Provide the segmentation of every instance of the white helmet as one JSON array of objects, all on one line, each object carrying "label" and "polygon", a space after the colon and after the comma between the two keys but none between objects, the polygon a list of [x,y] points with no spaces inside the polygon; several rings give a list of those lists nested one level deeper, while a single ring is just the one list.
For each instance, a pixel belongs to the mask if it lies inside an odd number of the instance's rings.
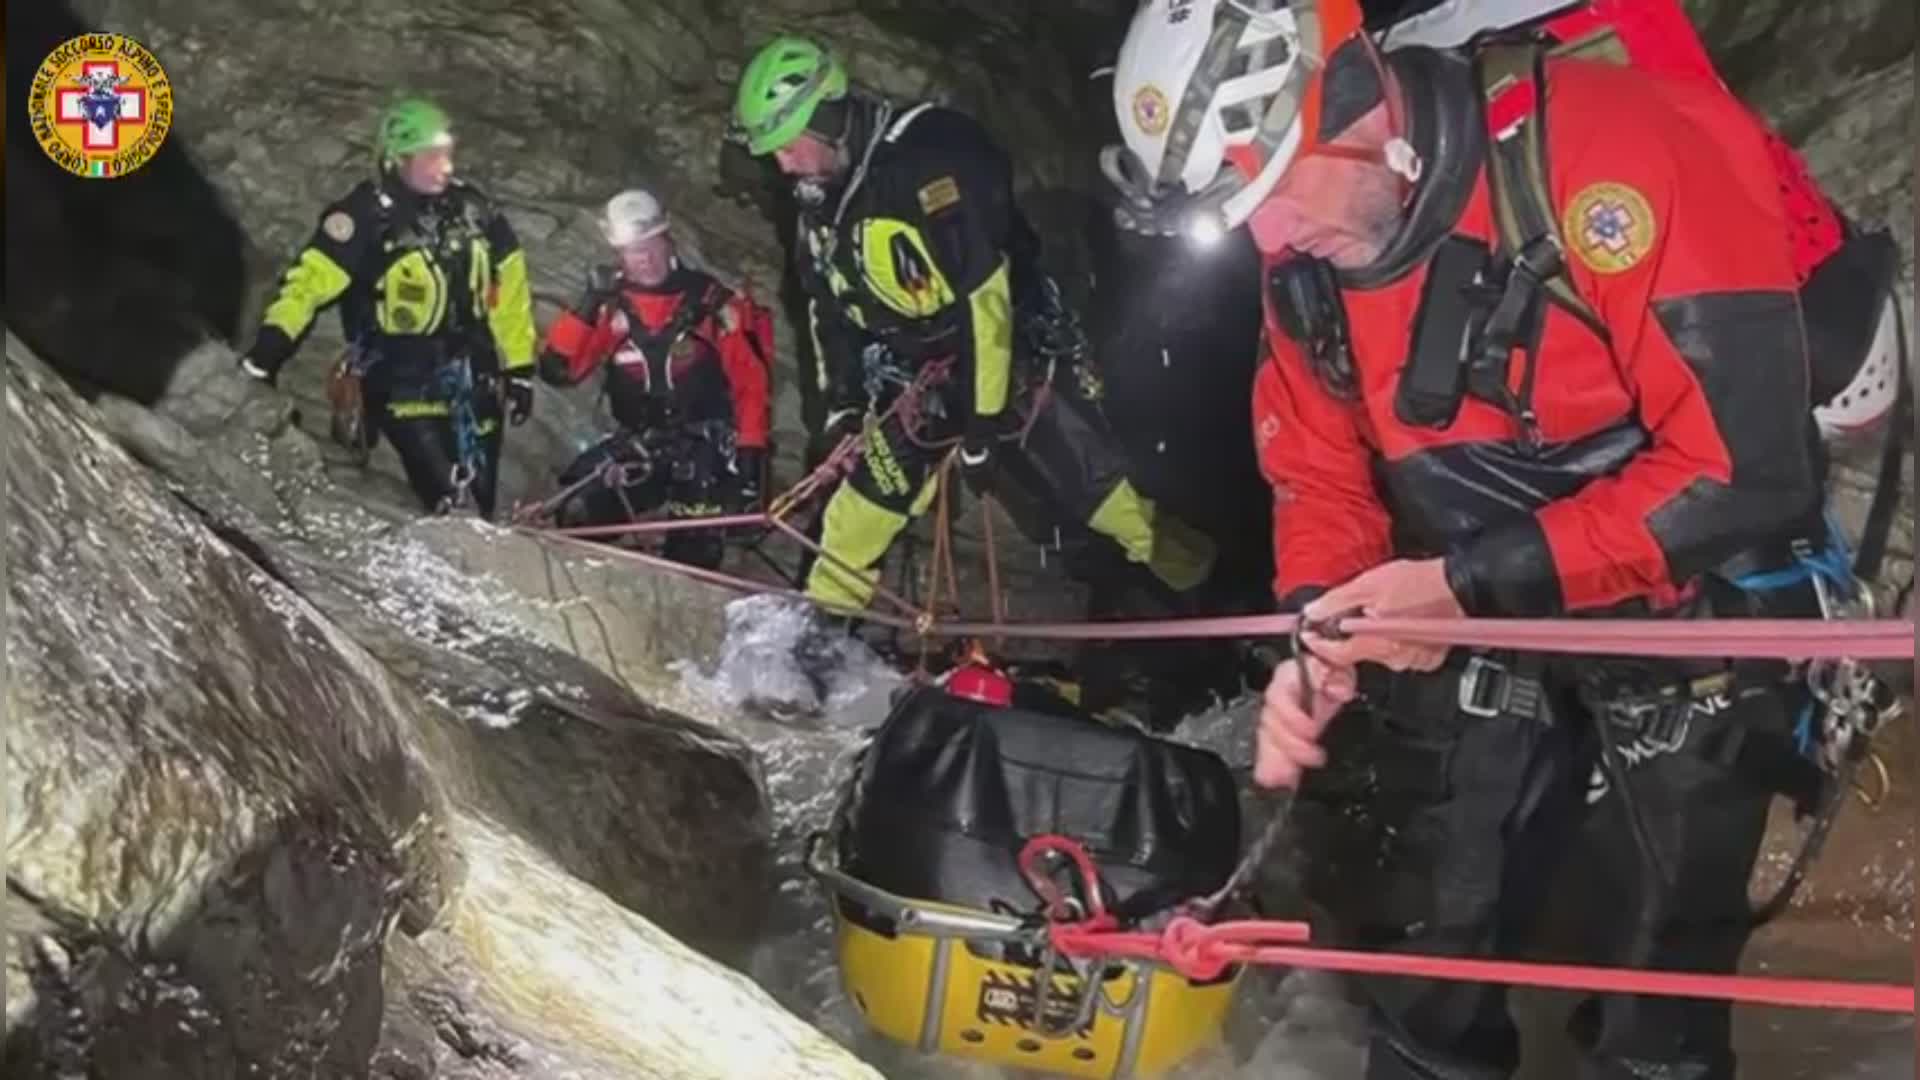
[{"label": "white helmet", "polygon": [[1102,170],[1124,197],[1116,215],[1121,225],[1137,231],[1209,239],[1244,223],[1273,188],[1290,162],[1317,138],[1321,90],[1317,75],[1332,50],[1363,30],[1358,0],[1142,0],[1119,52],[1114,74],[1114,104],[1125,145],[1105,147],[1100,156]]},{"label": "white helmet", "polygon": [[670,220],[659,200],[649,192],[641,189],[630,189],[621,192],[610,199],[606,205],[600,223],[603,234],[612,247],[628,246],[667,232],[670,227]]}]

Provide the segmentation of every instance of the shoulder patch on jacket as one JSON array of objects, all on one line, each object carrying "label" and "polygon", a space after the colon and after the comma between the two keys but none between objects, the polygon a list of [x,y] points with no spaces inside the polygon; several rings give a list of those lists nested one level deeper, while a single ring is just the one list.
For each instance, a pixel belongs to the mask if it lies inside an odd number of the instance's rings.
[{"label": "shoulder patch on jacket", "polygon": [[961,197],[956,180],[950,176],[942,176],[921,187],[917,194],[922,211],[928,215],[932,215],[958,204]]},{"label": "shoulder patch on jacket", "polygon": [[356,225],[352,215],[343,210],[335,210],[325,215],[320,226],[325,235],[337,243],[347,243],[353,236],[356,230]]},{"label": "shoulder patch on jacket", "polygon": [[1597,274],[1623,273],[1636,265],[1654,248],[1657,225],[1651,204],[1636,188],[1623,183],[1604,181],[1591,184],[1580,190],[1567,205],[1562,222],[1562,230],[1571,251]]}]

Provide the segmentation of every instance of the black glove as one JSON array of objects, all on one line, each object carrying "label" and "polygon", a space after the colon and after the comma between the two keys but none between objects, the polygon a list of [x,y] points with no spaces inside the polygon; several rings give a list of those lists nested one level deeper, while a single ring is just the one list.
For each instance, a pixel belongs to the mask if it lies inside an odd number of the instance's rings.
[{"label": "black glove", "polygon": [[596,265],[589,268],[586,287],[581,298],[577,311],[584,316],[590,315],[606,302],[614,298],[619,288],[619,270],[614,266]]},{"label": "black glove", "polygon": [[991,492],[997,465],[994,439],[970,435],[963,443],[959,452],[959,462],[963,476],[969,488],[977,495],[984,495]]},{"label": "black glove", "polygon": [[761,487],[765,464],[765,450],[760,448],[738,448],[735,453],[735,470],[739,477],[739,499],[744,508],[756,509],[760,506],[762,495]]},{"label": "black glove", "polygon": [[527,374],[515,374],[508,377],[505,384],[505,395],[506,413],[509,424],[513,426],[524,424],[532,414],[534,402],[533,380]]},{"label": "black glove", "polygon": [[538,373],[541,379],[554,386],[568,386],[571,381],[571,373],[566,358],[558,352],[549,350],[542,354],[538,362]]},{"label": "black glove", "polygon": [[595,265],[588,268],[585,286],[569,309],[572,314],[589,324],[596,322],[603,307],[618,300],[621,284],[618,267]]}]

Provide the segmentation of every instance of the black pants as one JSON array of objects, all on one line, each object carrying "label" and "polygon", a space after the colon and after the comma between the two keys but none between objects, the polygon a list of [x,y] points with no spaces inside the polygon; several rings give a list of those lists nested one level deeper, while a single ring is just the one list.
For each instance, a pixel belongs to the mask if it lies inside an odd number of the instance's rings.
[{"label": "black pants", "polygon": [[[1514,957],[1531,936],[1559,872],[1570,866],[1581,872],[1566,961],[1722,973],[1733,972],[1750,932],[1748,884],[1765,828],[1771,792],[1730,759],[1745,737],[1786,737],[1793,702],[1782,686],[1765,685],[1681,707],[1666,726],[1640,734],[1613,729],[1633,801],[1670,881],[1656,881],[1641,851],[1618,780],[1595,784],[1602,737],[1590,705],[1596,696],[1549,669],[1535,715],[1471,715],[1459,707],[1460,666],[1432,674],[1391,678],[1373,705],[1347,710],[1329,733],[1332,767],[1311,774],[1294,805],[1308,895],[1337,938],[1354,947],[1462,957]],[[1365,982],[1377,1018],[1367,1075],[1374,1078],[1507,1078],[1518,1064],[1519,1042],[1501,986],[1377,976]],[[1678,998],[1603,996],[1580,1006],[1570,1033],[1582,1052],[1581,1078],[1719,1080],[1733,1076],[1729,1005]]]},{"label": "black pants", "polygon": [[[665,506],[672,521],[725,513],[731,500],[738,500],[738,485],[727,450],[711,439],[692,434],[651,443],[649,452],[639,451],[635,434],[624,431],[609,436],[576,458],[559,477],[563,488],[581,482],[609,461],[630,466],[621,478],[630,481],[613,487],[600,478],[585,486],[556,510],[556,520],[564,527],[625,523]],[[690,529],[668,532],[664,545],[664,557],[710,570],[719,566],[724,556],[724,539],[717,530]]]},{"label": "black pants", "polygon": [[[455,484],[455,467],[460,457],[454,419],[445,415],[422,414],[417,402],[369,399],[368,416],[392,444],[401,461],[407,480],[424,510],[434,514],[457,508],[459,492]],[[476,459],[466,493],[482,517],[491,519],[494,513],[502,437],[502,416],[497,400],[485,395],[476,395],[474,409]]]}]

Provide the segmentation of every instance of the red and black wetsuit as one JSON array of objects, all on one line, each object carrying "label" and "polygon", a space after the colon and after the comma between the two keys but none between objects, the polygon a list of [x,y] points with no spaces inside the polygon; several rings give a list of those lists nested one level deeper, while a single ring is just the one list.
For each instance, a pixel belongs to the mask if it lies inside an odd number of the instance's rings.
[{"label": "red and black wetsuit", "polygon": [[[1796,525],[1816,498],[1809,456],[1806,352],[1774,175],[1758,130],[1727,98],[1608,64],[1564,62],[1550,71],[1549,168],[1575,283],[1603,319],[1610,343],[1558,304],[1548,308],[1533,396],[1545,450],[1527,454],[1517,420],[1495,404],[1468,396],[1453,424],[1440,430],[1407,424],[1396,416],[1397,381],[1421,304],[1426,267],[1416,262],[1392,279],[1343,290],[1360,393],[1357,404],[1328,394],[1269,319],[1274,355],[1256,377],[1255,422],[1263,470],[1281,494],[1274,522],[1278,596],[1339,584],[1395,554],[1394,530],[1407,531],[1422,554],[1446,554],[1457,595],[1470,615],[1517,617],[1591,611],[1634,600],[1670,609],[1705,570]],[[1474,183],[1450,232],[1486,241],[1494,235],[1485,178]]]},{"label": "red and black wetsuit", "polygon": [[[1376,267],[1341,277],[1352,381],[1345,393],[1327,383],[1269,305],[1271,355],[1255,380],[1254,422],[1261,467],[1275,491],[1276,595],[1289,607],[1395,558],[1445,557],[1450,584],[1469,615],[1510,617],[1651,610],[1678,614],[1728,600],[1707,575],[1730,558],[1789,536],[1818,506],[1805,344],[1782,208],[1762,131],[1725,93],[1613,65],[1569,60],[1548,65],[1546,119],[1549,184],[1576,290],[1600,316],[1593,327],[1557,304],[1546,309],[1531,391],[1538,445],[1508,407],[1469,394],[1446,427],[1407,422],[1396,402],[1423,310],[1435,254],[1449,237],[1494,238],[1477,87],[1463,59],[1421,49],[1392,54],[1427,169],[1408,224]],[[1569,665],[1458,650],[1440,673],[1395,677],[1330,731],[1336,764],[1310,779],[1303,814],[1331,831],[1312,875],[1325,903],[1369,944],[1482,956],[1512,946],[1579,826],[1595,841],[1586,895],[1600,898],[1589,942],[1610,963],[1732,971],[1747,934],[1746,886],[1766,819],[1769,792],[1734,766],[1750,736],[1786,730],[1788,701],[1779,690],[1704,692],[1628,723],[1605,719],[1625,688],[1723,673],[1727,665]],[[1509,1076],[1518,1041],[1493,987],[1411,982],[1380,988],[1387,1035],[1376,1040],[1369,1076]],[[1692,1001],[1603,999],[1582,1009],[1579,1037],[1599,1075],[1731,1076],[1727,1007]],[[1331,794],[1348,768],[1373,779],[1361,833]],[[1672,881],[1651,881],[1635,830],[1645,831]],[[1623,767],[1598,776],[1603,741]],[[1520,392],[1524,365],[1516,352],[1508,388]]]},{"label": "red and black wetsuit", "polygon": [[[573,384],[605,365],[610,408],[622,429],[582,456],[560,477],[563,485],[581,480],[606,459],[645,458],[655,464],[645,480],[624,490],[592,489],[562,511],[574,524],[620,519],[666,504],[672,516],[689,517],[719,514],[723,492],[743,489],[758,497],[769,432],[771,342],[764,310],[701,272],[678,267],[658,287],[646,288],[623,280],[576,311],[564,311],[549,329],[541,362],[541,377],[555,384]],[[703,533],[677,532],[669,539],[678,556],[706,566],[719,562],[719,539]]]},{"label": "red and black wetsuit", "polygon": [[765,450],[770,418],[768,342],[756,340],[756,310],[750,301],[733,293],[707,275],[683,267],[674,271],[660,286],[650,289],[622,281],[615,292],[586,314],[565,311],[548,330],[543,371],[554,382],[577,383],[603,364],[608,365],[608,397],[617,422],[638,432],[670,423],[727,423],[735,428],[738,447]]}]

